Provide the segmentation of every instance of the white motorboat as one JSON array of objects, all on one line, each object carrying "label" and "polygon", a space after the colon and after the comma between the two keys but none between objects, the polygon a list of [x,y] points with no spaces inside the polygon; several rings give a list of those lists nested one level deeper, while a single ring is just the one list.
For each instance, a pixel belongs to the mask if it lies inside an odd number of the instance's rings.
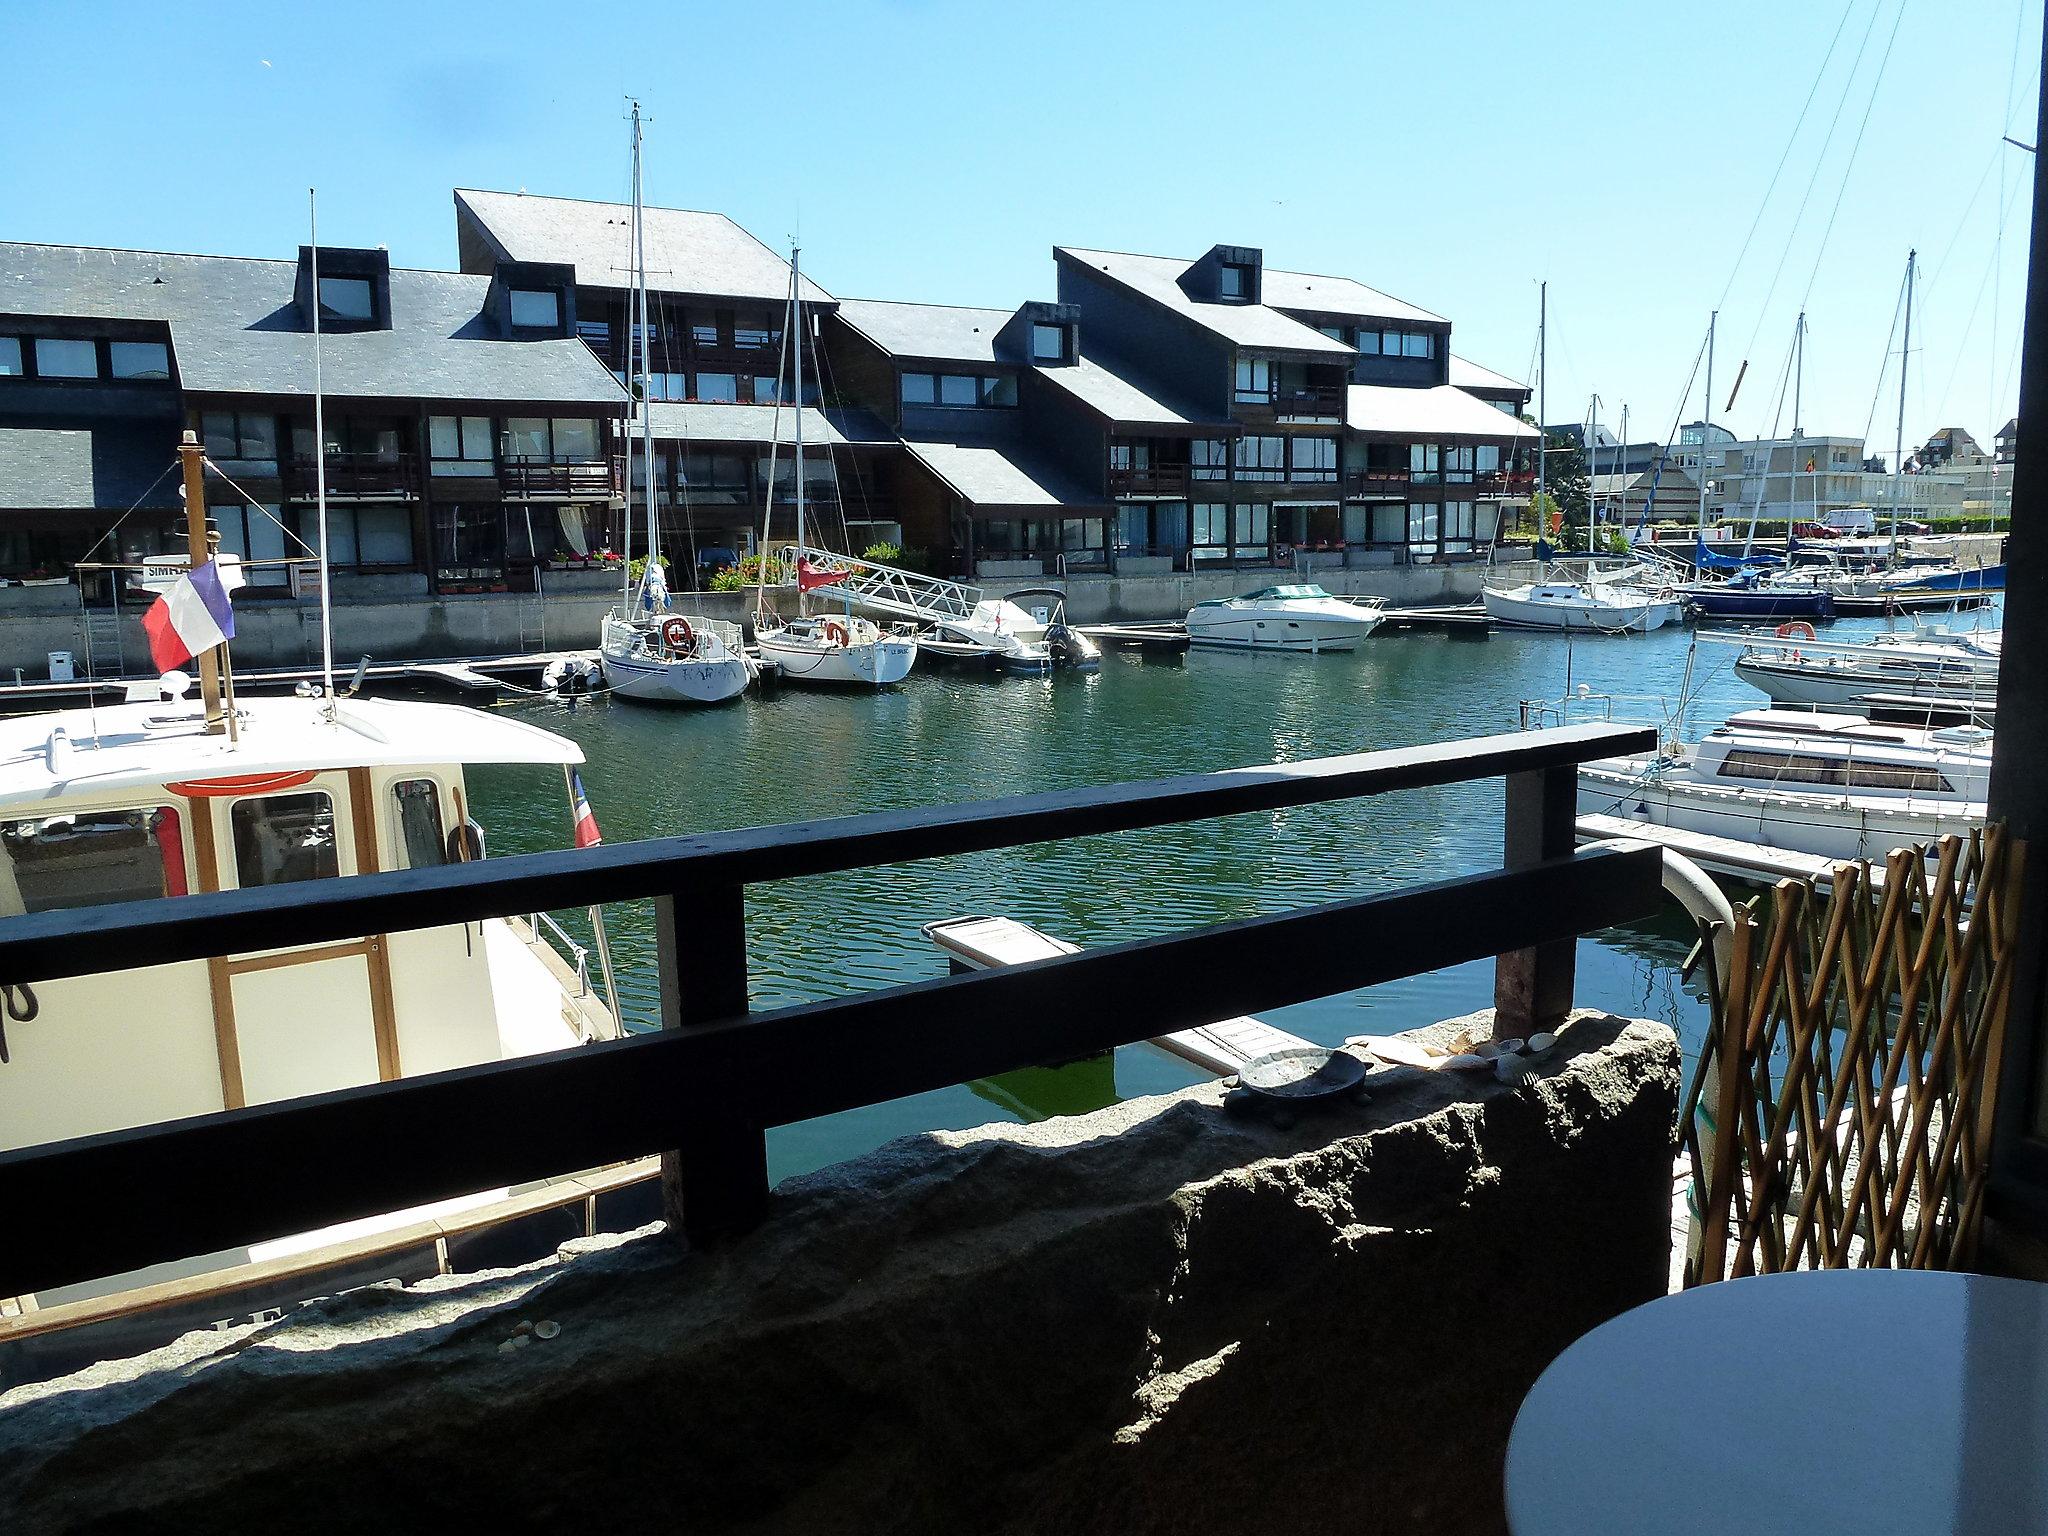
[{"label": "white motorboat", "polygon": [[[0,917],[441,865],[484,856],[484,832],[471,817],[464,772],[474,765],[537,767],[555,776],[566,843],[597,840],[574,770],[584,756],[574,741],[503,715],[440,703],[313,697],[254,698],[232,706],[233,733],[207,730],[204,707],[173,697],[0,721]],[[0,1023],[0,1150],[9,1150],[578,1046],[619,1032],[614,1010],[593,986],[588,958],[549,917],[500,918],[47,981],[12,990],[35,1006]],[[417,1236],[388,1270],[381,1236],[539,1209],[547,1183],[501,1188],[26,1297],[0,1298],[0,1385],[151,1346],[198,1326],[387,1274],[434,1274],[433,1247],[420,1270]],[[540,1258],[561,1240],[554,1225],[529,1250]],[[93,1329],[90,1340],[65,1342],[54,1330]],[[604,958],[603,917],[593,909],[594,944]],[[579,1209],[590,1190],[562,1179]],[[118,1212],[78,1212],[78,1220],[118,1220]],[[151,1284],[146,1307],[126,1294]]]},{"label": "white motorboat", "polygon": [[643,702],[706,705],[738,697],[754,679],[756,669],[745,651],[740,626],[728,621],[662,611],[643,617],[629,619],[616,609],[602,621],[600,657],[605,679],[613,695]]},{"label": "white motorboat", "polygon": [[1610,634],[1644,632],[1661,627],[1675,617],[1676,602],[1649,591],[1590,581],[1546,581],[1505,588],[1483,587],[1482,599],[1487,615],[1497,625],[1514,628]]},{"label": "white motorboat", "polygon": [[883,688],[901,682],[911,671],[920,648],[915,637],[882,631],[873,621],[856,615],[802,616],[786,620],[765,611],[756,617],[756,641],[764,662],[773,663],[782,682]]},{"label": "white motorboat", "polygon": [[[640,581],[635,585],[629,560],[621,603],[602,621],[599,663],[612,694],[647,703],[705,705],[738,697],[754,679],[755,669],[747,655],[737,624],[672,611],[660,551],[648,386],[649,361],[640,120],[636,105],[632,115],[633,151],[632,252],[636,324],[629,329],[628,374],[640,380],[639,429],[647,550]],[[630,556],[632,516],[625,518],[627,551]]]},{"label": "white motorboat", "polygon": [[1975,725],[1932,730],[1872,724],[1861,717],[1761,709],[1737,714],[1696,744],[1582,765],[1578,780],[1578,814],[1618,817],[1833,859],[1882,859],[1894,848],[1925,845],[1944,835],[1965,833],[1985,820],[1993,733]]},{"label": "white motorboat", "polygon": [[1863,642],[1822,642],[1804,625],[1784,627],[1772,638],[1752,637],[1732,664],[1735,674],[1779,703],[1838,708],[1856,705],[1874,696],[1964,705],[1995,705],[2002,640],[2000,631],[1966,632],[1923,631],[1880,635]]},{"label": "white motorboat", "polygon": [[1234,598],[1205,601],[1192,607],[1185,620],[1189,638],[1195,646],[1322,653],[1351,650],[1381,623],[1386,605],[1377,598],[1347,599],[1334,596],[1318,585],[1292,584],[1266,587]]}]

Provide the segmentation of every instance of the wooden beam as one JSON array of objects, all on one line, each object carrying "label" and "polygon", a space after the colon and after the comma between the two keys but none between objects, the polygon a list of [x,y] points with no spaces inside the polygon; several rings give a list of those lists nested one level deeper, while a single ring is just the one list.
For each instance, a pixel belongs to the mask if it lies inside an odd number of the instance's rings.
[{"label": "wooden beam", "polygon": [[[0,1154],[0,1204],[19,1240],[0,1248],[0,1295],[25,1293],[467,1193],[644,1155],[676,1144],[678,1106],[715,1099],[736,1123],[785,1124],[1037,1064],[1065,1061],[1220,1018],[1310,1000],[1646,916],[1661,902],[1661,854],[1650,847],[1593,851],[1521,870],[1489,873],[977,973],[590,1045],[577,1050],[468,1068]],[[79,1212],[118,1212],[109,1220],[80,1220]]]}]

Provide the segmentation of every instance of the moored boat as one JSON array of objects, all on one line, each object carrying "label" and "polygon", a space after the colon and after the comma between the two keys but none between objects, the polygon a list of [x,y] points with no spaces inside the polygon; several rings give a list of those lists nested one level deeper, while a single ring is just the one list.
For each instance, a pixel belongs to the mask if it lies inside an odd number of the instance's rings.
[{"label": "moored boat", "polygon": [[1385,605],[1377,599],[1350,600],[1333,596],[1318,585],[1290,584],[1266,587],[1234,598],[1205,601],[1191,608],[1185,620],[1188,637],[1195,646],[1318,653],[1351,650],[1380,624]]},{"label": "moored boat", "polygon": [[1487,615],[1498,627],[1608,634],[1642,632],[1660,627],[1671,617],[1669,605],[1648,591],[1628,589],[1592,581],[1545,581],[1504,588],[1485,587],[1481,595]]}]

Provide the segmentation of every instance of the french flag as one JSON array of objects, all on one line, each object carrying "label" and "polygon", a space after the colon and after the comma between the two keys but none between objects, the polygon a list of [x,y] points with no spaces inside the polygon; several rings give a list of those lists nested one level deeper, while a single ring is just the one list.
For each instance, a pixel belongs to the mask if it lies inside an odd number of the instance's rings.
[{"label": "french flag", "polygon": [[570,783],[573,805],[573,845],[578,848],[598,846],[602,840],[600,828],[588,800],[579,774],[573,767],[570,771]]},{"label": "french flag", "polygon": [[232,639],[235,632],[230,596],[243,582],[239,567],[224,571],[218,560],[209,560],[179,579],[169,592],[161,595],[141,619],[157,671],[168,672]]}]

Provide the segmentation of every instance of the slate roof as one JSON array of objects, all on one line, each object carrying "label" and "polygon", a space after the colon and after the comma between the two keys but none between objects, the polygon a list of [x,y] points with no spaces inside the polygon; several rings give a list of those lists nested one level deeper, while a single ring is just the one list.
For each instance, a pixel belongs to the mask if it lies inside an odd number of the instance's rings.
[{"label": "slate roof", "polygon": [[[164,321],[170,328],[175,371],[184,391],[212,394],[311,395],[313,384],[313,339],[294,307],[297,262],[0,242],[0,314]],[[617,406],[625,399],[622,388],[586,345],[574,338],[511,342],[497,336],[483,312],[490,279],[482,276],[395,268],[390,273],[392,330],[328,333],[321,340],[324,392],[336,398],[525,402]]]},{"label": "slate roof", "polygon": [[1157,398],[1095,359],[1083,357],[1071,366],[1035,368],[1037,375],[1067,393],[1112,425],[1167,427],[1196,426],[1214,427],[1220,432],[1235,430],[1235,424]]},{"label": "slate roof", "polygon": [[1445,318],[1347,278],[1294,272],[1264,267],[1260,294],[1265,305],[1279,309],[1307,311],[1371,319],[1448,323]]},{"label": "slate roof", "polygon": [[1449,356],[1447,381],[1452,385],[1470,390],[1489,390],[1495,392],[1511,392],[1528,393],[1531,386],[1495,372],[1453,353]]},{"label": "slate roof", "polygon": [[[651,402],[648,408],[653,435],[659,440],[680,440],[693,443],[794,444],[795,411],[763,405],[704,402]],[[804,407],[803,414],[805,447],[833,448],[896,443],[896,436],[883,422],[862,409]]]},{"label": "slate roof", "polygon": [[[511,260],[571,264],[581,285],[624,289],[631,283],[630,204],[467,189],[455,190],[456,207],[501,255]],[[723,214],[650,207],[644,209],[648,289],[664,293],[785,302],[790,274],[786,259]],[[805,303],[831,305],[832,297],[806,277],[802,296]]]},{"label": "slate roof", "polygon": [[1347,389],[1346,426],[1354,431],[1443,439],[1468,438],[1490,440],[1540,438],[1537,429],[1453,385],[1416,388],[1388,386],[1350,385]]},{"label": "slate roof", "polygon": [[977,510],[1057,510],[1106,511],[1109,504],[1101,493],[1082,487],[1070,475],[1017,445],[924,439],[904,440],[909,452]]},{"label": "slate roof", "polygon": [[1064,257],[1158,303],[1225,340],[1242,347],[1314,353],[1347,360],[1355,356],[1353,349],[1280,312],[1269,304],[1240,304],[1196,301],[1178,283],[1193,261],[1189,260],[1055,246],[1055,257]]},{"label": "slate roof", "polygon": [[1009,359],[998,359],[992,347],[997,333],[1013,319],[1015,311],[888,301],[847,299],[839,301],[837,315],[854,329],[890,356],[988,365]]},{"label": "slate roof", "polygon": [[0,510],[123,510],[139,504],[158,509],[178,506],[175,430],[167,423],[149,427],[127,424],[82,428],[0,427]]}]

